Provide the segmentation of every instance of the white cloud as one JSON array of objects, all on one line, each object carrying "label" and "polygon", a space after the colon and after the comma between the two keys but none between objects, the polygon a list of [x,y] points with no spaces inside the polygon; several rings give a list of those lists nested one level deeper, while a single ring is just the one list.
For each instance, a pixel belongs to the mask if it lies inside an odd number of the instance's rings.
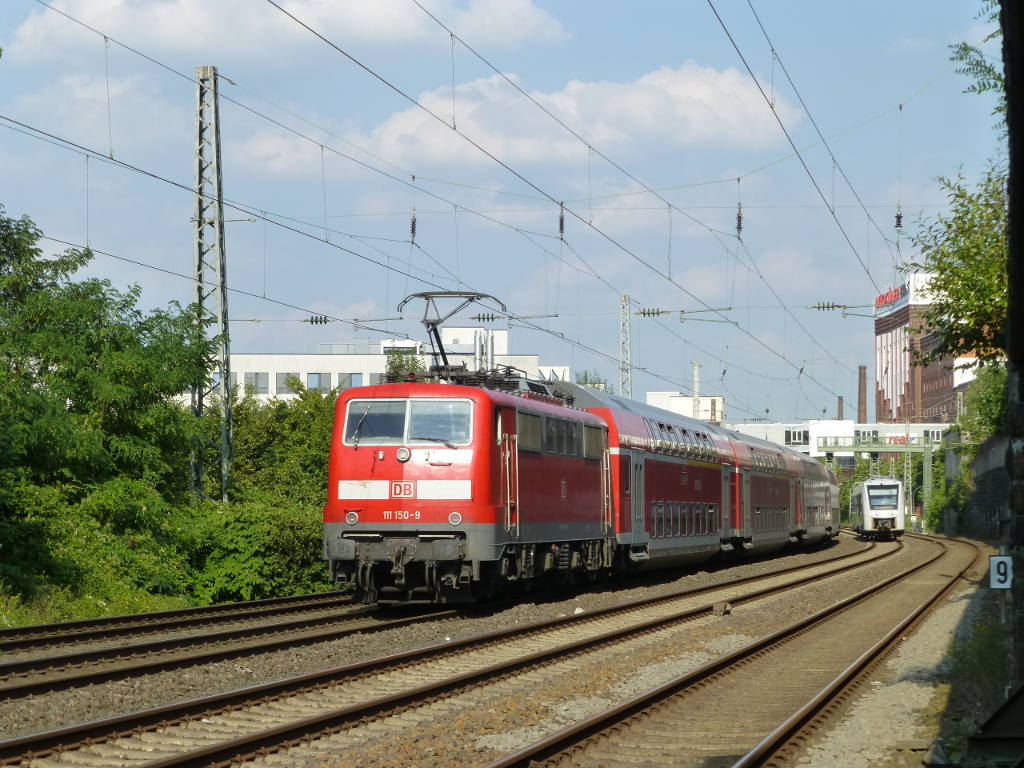
[{"label": "white cloud", "polygon": [[[534,91],[533,97],[603,150],[618,151],[625,147],[664,146],[759,148],[774,145],[782,138],[777,126],[755,85],[734,68],[721,71],[688,62],[677,68],[662,67],[628,83],[570,81],[562,91],[548,94]],[[457,85],[453,106],[452,91],[446,88],[420,94],[418,101],[444,120],[451,120],[453,109],[457,128],[498,157],[509,162],[579,162],[585,158],[586,147],[528,102],[497,75]],[[447,163],[491,163],[489,159],[445,126],[416,107],[397,112],[363,136],[351,139],[400,164]],[[799,112],[781,99],[775,104],[783,119],[790,127],[799,117]]]},{"label": "white cloud", "polygon": [[[265,58],[272,50],[274,63],[285,66],[290,58],[282,55],[282,46],[317,42],[307,30],[269,5],[248,0],[142,0],[61,0],[53,6],[110,36],[151,54],[211,52]],[[355,41],[376,43],[441,42],[449,39],[442,29],[406,0],[293,0],[281,3],[286,10],[328,38],[342,44]],[[507,47],[535,43],[557,42],[568,36],[559,19],[527,0],[435,0],[424,5],[474,46]],[[55,12],[44,9],[31,14],[18,28],[5,53],[15,61],[64,60],[71,49],[97,46],[97,38]]]},{"label": "white cloud", "polygon": [[137,76],[105,79],[103,75],[70,74],[53,81],[40,90],[20,96],[14,100],[11,112],[28,123],[53,132],[104,154],[112,152],[115,157],[167,146],[185,137],[186,146],[192,139],[194,130],[188,110],[162,97],[145,78]]}]

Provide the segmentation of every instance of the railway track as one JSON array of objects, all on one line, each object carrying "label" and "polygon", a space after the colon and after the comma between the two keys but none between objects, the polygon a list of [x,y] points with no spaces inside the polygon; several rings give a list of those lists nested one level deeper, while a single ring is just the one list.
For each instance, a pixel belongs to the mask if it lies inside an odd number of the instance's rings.
[{"label": "railway track", "polygon": [[[629,642],[713,614],[716,606],[741,604],[773,596],[871,565],[899,551],[902,545],[884,545],[811,566],[739,580],[723,585],[653,598],[636,603],[492,632],[484,635],[376,659],[318,673],[128,715],[0,742],[0,760],[5,764],[30,764],[34,766],[104,766],[150,762],[155,766],[215,764],[291,744],[300,744],[323,734],[343,730],[339,737],[364,738],[380,721],[469,689],[620,643]],[[299,765],[316,745],[280,755],[281,765]]]},{"label": "railway track", "polygon": [[662,766],[786,766],[877,665],[956,584],[978,557],[978,549],[960,542],[941,545],[942,550],[929,560],[766,637],[757,640],[624,703],[594,715],[520,751],[489,763],[486,768],[515,768],[529,766],[634,766],[639,763]]},{"label": "railway track", "polygon": [[111,638],[119,638],[129,634],[133,636],[218,624],[233,620],[265,619],[273,616],[332,609],[351,604],[351,597],[335,592],[326,592],[289,597],[275,598],[138,614],[37,625],[22,626],[0,629],[0,655],[7,657],[14,652],[89,642]]},{"label": "railway track", "polygon": [[0,663],[0,699],[24,696],[170,669],[218,661],[255,653],[273,651],[310,643],[337,639],[360,632],[376,632],[454,615],[456,611],[431,609],[399,618],[381,618],[368,607],[347,605],[333,611],[319,611],[313,616],[279,622],[246,625],[236,628],[182,636],[177,635],[140,643],[133,643],[45,656],[29,656]]}]

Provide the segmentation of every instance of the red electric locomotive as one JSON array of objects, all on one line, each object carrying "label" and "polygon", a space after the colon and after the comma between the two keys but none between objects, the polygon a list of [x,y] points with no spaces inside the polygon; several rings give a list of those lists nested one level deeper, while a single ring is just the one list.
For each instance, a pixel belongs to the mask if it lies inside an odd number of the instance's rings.
[{"label": "red electric locomotive", "polygon": [[324,521],[324,554],[336,583],[355,586],[359,600],[378,603],[463,602],[485,599],[507,584],[591,577],[610,569],[626,570],[698,562],[726,552],[775,549],[791,543],[823,540],[838,534],[838,494],[834,476],[824,465],[794,451],[623,398],[560,382],[555,384],[492,376],[487,386],[409,382],[349,389],[337,399]]}]

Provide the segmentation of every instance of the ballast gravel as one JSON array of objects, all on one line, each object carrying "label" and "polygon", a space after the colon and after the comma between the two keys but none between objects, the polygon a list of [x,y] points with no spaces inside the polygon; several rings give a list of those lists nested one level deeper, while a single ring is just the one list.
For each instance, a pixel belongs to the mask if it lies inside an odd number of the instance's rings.
[{"label": "ballast gravel", "polygon": [[[819,561],[865,548],[864,543],[843,535],[834,545],[720,569],[663,574],[657,582],[634,586],[627,580],[614,588],[585,590],[569,597],[497,607],[489,611],[464,611],[457,617],[237,659],[0,703],[0,737],[10,737],[207,695],[461,638],[497,629],[595,609],[691,587],[727,583],[743,577]],[[805,753],[801,765],[813,766],[918,765],[890,760],[908,755],[908,745],[929,744],[929,705],[940,683],[945,656],[956,627],[969,619],[978,594],[976,588],[967,589],[923,625],[888,663],[886,672],[857,699],[844,720]],[[495,722],[493,732],[476,734],[466,745],[465,764],[482,764],[486,759],[536,740],[541,736],[634,695],[707,661],[715,654],[743,645],[758,634],[754,625],[708,638],[706,643],[670,659],[649,658],[642,671],[598,694],[575,691],[543,708],[535,722]],[[405,765],[433,765],[434,748],[421,740],[402,755]],[[798,600],[784,601],[786,613],[805,614],[818,608]],[[315,764],[343,766],[326,753]],[[445,736],[450,742],[460,731],[450,729]],[[892,735],[865,739],[864,733]],[[772,622],[786,619],[773,613]]]}]

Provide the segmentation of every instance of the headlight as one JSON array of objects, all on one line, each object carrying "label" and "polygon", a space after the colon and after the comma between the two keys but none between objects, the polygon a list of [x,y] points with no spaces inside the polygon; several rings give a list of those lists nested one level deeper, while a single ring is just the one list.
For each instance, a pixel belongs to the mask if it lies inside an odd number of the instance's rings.
[{"label": "headlight", "polygon": [[397,460],[401,462],[405,462],[409,460],[411,453],[408,448],[403,446],[399,448],[396,452],[396,456]]},{"label": "headlight", "polygon": [[454,526],[459,525],[462,521],[462,515],[457,512],[453,512],[449,514],[448,520],[450,524]]},{"label": "headlight", "polygon": [[355,525],[359,520],[359,516],[357,512],[353,511],[346,512],[345,521],[350,525]]}]

